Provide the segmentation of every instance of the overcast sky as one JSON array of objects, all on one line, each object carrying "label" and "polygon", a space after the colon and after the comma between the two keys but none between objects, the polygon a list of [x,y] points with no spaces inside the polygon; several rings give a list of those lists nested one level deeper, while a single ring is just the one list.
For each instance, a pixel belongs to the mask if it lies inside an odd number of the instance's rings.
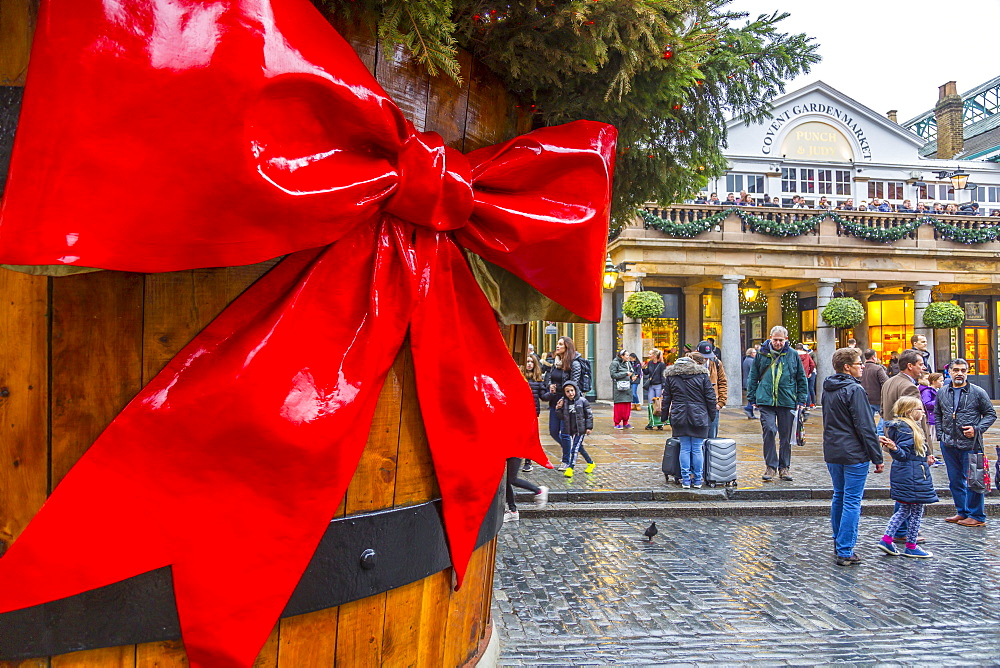
[{"label": "overcast sky", "polygon": [[734,0],[727,9],[747,12],[753,17],[778,10],[791,14],[779,24],[784,32],[803,32],[817,40],[822,61],[808,73],[786,84],[786,91],[791,92],[817,80],[821,80],[881,114],[896,108],[901,123],[933,107],[941,84],[954,80],[960,94],[1000,75],[1000,61],[995,33],[1000,29],[1000,0],[961,0],[946,2],[923,0],[837,0],[833,3],[809,0]]}]

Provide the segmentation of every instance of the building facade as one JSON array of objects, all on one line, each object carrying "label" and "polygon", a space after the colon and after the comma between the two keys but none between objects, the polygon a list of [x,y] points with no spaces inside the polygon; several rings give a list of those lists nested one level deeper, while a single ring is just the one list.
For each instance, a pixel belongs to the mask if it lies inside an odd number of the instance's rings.
[{"label": "building facade", "polygon": [[[1000,202],[1000,165],[986,161],[921,157],[928,140],[819,81],[775,101],[772,120],[755,126],[733,121],[729,127],[729,172],[708,185],[724,202],[728,193],[774,197],[786,206],[779,208],[686,204],[663,207],[649,205],[643,216],[608,243],[612,263],[623,268],[615,288],[606,291],[604,318],[592,333],[598,398],[610,397],[610,380],[605,371],[617,347],[646,353],[651,348],[683,350],[707,338],[714,338],[729,372],[738,379],[742,351],[766,338],[771,325],[786,324],[795,339],[816,348],[821,374],[830,374],[829,355],[850,338],[876,350],[884,361],[908,347],[913,333],[928,336],[937,369],[956,356],[969,358],[977,383],[1000,398],[1000,291],[998,230],[989,214]],[[856,205],[876,199],[902,206],[904,201],[963,205],[979,201],[983,216],[788,209],[796,195],[809,207],[818,207],[821,196],[834,206],[851,198]],[[835,296],[853,296],[865,304],[866,320],[853,329],[833,329],[820,318],[823,307]],[[665,298],[663,316],[640,324],[622,316],[621,303],[636,290],[654,290]],[[967,315],[963,325],[950,331],[925,328],[921,316],[928,302],[946,300],[959,304]],[[948,175],[960,169],[969,174],[969,190],[956,190]],[[751,279],[761,290],[749,303],[740,289]],[[731,403],[739,399],[740,383],[730,382]]]}]

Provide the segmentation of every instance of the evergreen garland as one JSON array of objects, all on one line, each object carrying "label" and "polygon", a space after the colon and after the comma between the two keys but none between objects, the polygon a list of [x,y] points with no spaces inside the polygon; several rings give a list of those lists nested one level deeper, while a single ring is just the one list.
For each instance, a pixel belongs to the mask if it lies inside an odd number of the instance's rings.
[{"label": "evergreen garland", "polygon": [[796,221],[784,222],[758,217],[747,211],[745,207],[738,207],[732,210],[751,231],[777,237],[785,237],[798,236],[814,230],[826,215],[825,213]]},{"label": "evergreen garland", "polygon": [[718,212],[710,216],[685,223],[678,223],[660,217],[645,209],[639,209],[638,214],[642,218],[645,229],[654,228],[676,238],[692,238],[719,225],[728,215],[732,211],[731,209]]},{"label": "evergreen garland", "polygon": [[890,243],[899,240],[916,231],[924,222],[920,219],[914,219],[892,227],[871,227],[845,218],[834,212],[828,213],[836,222],[841,230],[852,236],[874,242]]},{"label": "evergreen garland", "polygon": [[840,230],[850,236],[869,241],[888,244],[901,239],[915,232],[921,225],[928,224],[933,226],[941,238],[969,245],[994,242],[1000,239],[1000,225],[990,225],[971,230],[929,216],[911,219],[890,227],[872,227],[843,217],[835,212],[827,211],[796,221],[769,220],[750,213],[746,207],[732,207],[689,223],[676,223],[659,217],[644,208],[638,210],[646,228],[654,228],[676,238],[692,238],[720,224],[730,213],[735,213],[750,231],[777,237],[794,237],[813,231],[824,218],[832,218],[838,225]]},{"label": "evergreen garland", "polygon": [[925,217],[918,220],[933,225],[939,236],[943,239],[965,244],[978,244],[996,241],[1000,235],[1000,224],[972,229],[963,228],[951,223],[929,217]]}]

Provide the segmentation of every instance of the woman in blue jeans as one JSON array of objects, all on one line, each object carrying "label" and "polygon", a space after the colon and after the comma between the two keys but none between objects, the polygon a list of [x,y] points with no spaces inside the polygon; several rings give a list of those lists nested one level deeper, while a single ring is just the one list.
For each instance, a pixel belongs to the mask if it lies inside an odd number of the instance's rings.
[{"label": "woman in blue jeans", "polygon": [[701,488],[703,483],[703,444],[717,413],[716,395],[710,380],[708,369],[687,357],[681,357],[665,371],[662,392],[662,420],[669,420],[673,436],[680,441],[680,458],[682,488]]},{"label": "woman in blue jeans", "polygon": [[836,561],[839,566],[853,566],[862,560],[854,553],[861,510],[861,500],[870,466],[874,462],[876,474],[883,472],[883,459],[880,443],[889,440],[876,434],[874,421],[866,392],[860,383],[863,367],[859,349],[843,348],[834,352],[832,362],[835,373],[824,380],[823,411],[824,430],[823,435],[824,456],[833,484],[833,494],[831,508],[831,524]]}]

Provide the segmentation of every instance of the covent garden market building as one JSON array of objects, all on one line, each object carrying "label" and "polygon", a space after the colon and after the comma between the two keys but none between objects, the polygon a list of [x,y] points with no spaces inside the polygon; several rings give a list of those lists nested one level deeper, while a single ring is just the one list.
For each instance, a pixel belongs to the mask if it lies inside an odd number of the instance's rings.
[{"label": "covent garden market building", "polygon": [[[650,202],[635,222],[610,241],[603,320],[598,324],[533,323],[529,334],[537,351],[551,351],[559,334],[573,335],[579,350],[594,362],[597,398],[610,398],[611,383],[606,370],[617,348],[646,353],[652,348],[680,351],[714,337],[729,373],[738,379],[742,352],[766,338],[772,325],[785,324],[792,338],[816,349],[821,374],[830,373],[830,353],[854,337],[862,347],[872,347],[886,364],[892,354],[908,348],[913,333],[927,336],[936,369],[958,356],[968,358],[975,382],[1000,399],[1000,243],[992,214],[1000,206],[1000,148],[1000,77],[959,96],[953,81],[940,87],[936,108],[900,125],[894,112],[879,114],[820,81],[775,100],[771,121],[750,125],[735,120],[728,126],[730,172],[710,183],[705,194],[716,192],[723,205],[685,203],[663,207]],[[978,203],[980,215],[820,210],[821,196],[834,207],[850,198],[856,205],[876,199],[897,205]],[[853,328],[831,328],[818,316],[831,297],[852,296],[865,305],[866,319]],[[638,322],[623,316],[622,302],[638,289],[660,293],[665,305],[661,317]],[[931,301],[951,301],[964,309],[964,322],[954,329],[930,329],[921,316]],[[781,207],[726,207],[726,195],[743,191],[760,203],[766,196],[780,203]],[[740,382],[730,382],[730,405],[739,400]],[[800,196],[808,208],[790,208],[794,196]]]}]

